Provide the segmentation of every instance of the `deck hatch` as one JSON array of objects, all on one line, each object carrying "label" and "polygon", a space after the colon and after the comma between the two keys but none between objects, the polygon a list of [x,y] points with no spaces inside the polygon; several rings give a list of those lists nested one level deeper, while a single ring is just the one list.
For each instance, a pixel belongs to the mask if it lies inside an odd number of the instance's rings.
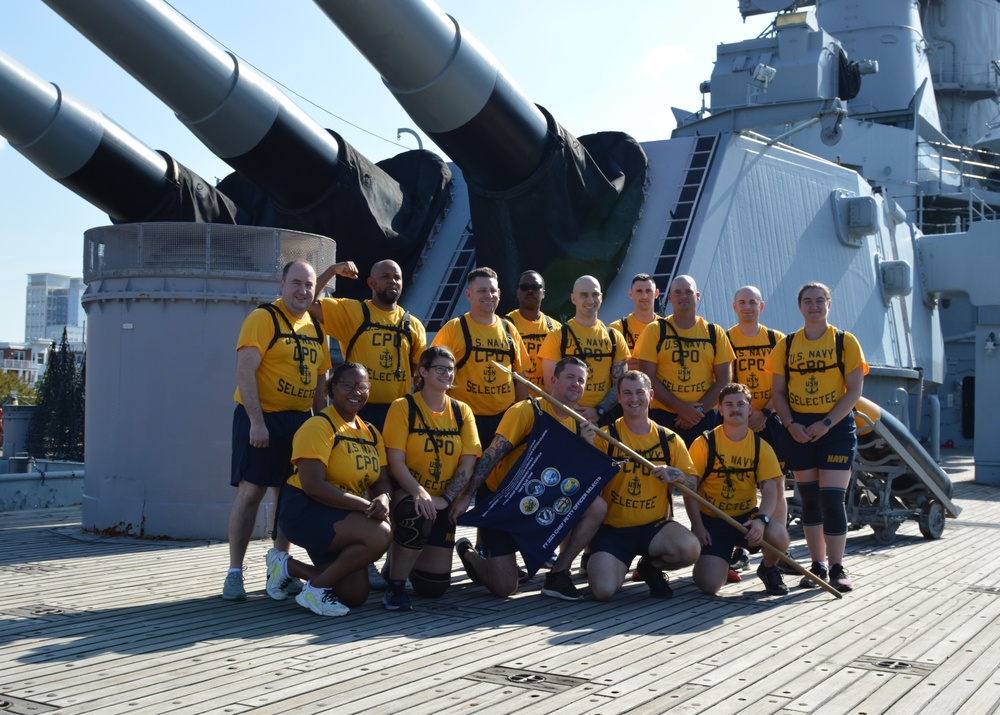
[{"label": "deck hatch", "polygon": [[466,678],[554,693],[558,693],[588,682],[587,679],[569,676],[557,675],[550,673],[500,666],[494,666],[469,674]]},{"label": "deck hatch", "polygon": [[888,658],[889,657],[863,656],[849,663],[849,667],[853,667],[889,673],[910,675],[918,677],[923,677],[930,674],[936,666],[926,663]]}]

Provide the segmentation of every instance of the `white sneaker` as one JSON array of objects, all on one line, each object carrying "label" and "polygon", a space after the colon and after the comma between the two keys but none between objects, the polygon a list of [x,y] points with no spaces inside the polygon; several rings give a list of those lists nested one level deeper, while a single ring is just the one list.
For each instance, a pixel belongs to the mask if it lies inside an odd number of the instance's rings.
[{"label": "white sneaker", "polygon": [[343,616],[348,614],[350,609],[339,602],[332,590],[313,587],[308,581],[295,599],[298,604],[321,616]]},{"label": "white sneaker", "polygon": [[292,579],[287,573],[287,568],[285,564],[290,557],[288,553],[272,548],[266,554],[267,573],[266,592],[273,600],[286,600],[289,594],[288,587]]}]

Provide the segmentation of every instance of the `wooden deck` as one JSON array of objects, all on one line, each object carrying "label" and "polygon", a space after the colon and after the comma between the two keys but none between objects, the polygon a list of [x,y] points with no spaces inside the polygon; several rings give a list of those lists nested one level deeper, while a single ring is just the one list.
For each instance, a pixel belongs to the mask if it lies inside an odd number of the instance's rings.
[{"label": "wooden deck", "polygon": [[[1000,711],[1000,490],[972,483],[970,457],[957,456],[946,462],[963,515],[948,522],[942,540],[924,541],[915,522],[903,523],[894,546],[876,547],[869,528],[850,534],[847,563],[859,587],[840,601],[821,591],[793,589],[788,597],[767,597],[755,575],[723,589],[723,597],[702,597],[691,583],[689,570],[671,574],[676,597],[668,602],[649,599],[645,584],[629,582],[611,604],[562,602],[540,596],[541,574],[511,600],[499,601],[469,582],[457,561],[451,591],[437,602],[417,599],[412,613],[384,612],[377,594],[345,618],[320,618],[289,601],[274,602],[263,593],[265,542],[253,542],[248,558],[248,602],[230,603],[219,598],[228,553],[225,543],[147,542],[82,534],[76,508],[1,513],[0,710],[5,713],[171,713],[408,713],[565,713],[573,715],[627,713],[917,713],[981,715]],[[793,529],[793,556],[806,560],[800,529]]]}]

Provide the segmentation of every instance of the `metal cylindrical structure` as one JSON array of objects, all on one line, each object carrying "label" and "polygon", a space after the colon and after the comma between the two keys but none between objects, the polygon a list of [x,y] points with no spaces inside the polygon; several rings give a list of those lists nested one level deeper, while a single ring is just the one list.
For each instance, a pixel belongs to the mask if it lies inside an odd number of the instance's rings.
[{"label": "metal cylindrical structure", "polygon": [[314,0],[381,75],[385,84],[416,123],[461,167],[464,175],[486,190],[508,190],[529,178],[542,164],[550,145],[546,118],[483,46],[432,2],[420,0]]},{"label": "metal cylindrical structure", "polygon": [[340,147],[337,141],[259,73],[224,50],[162,0],[89,0],[85,4],[70,0],[44,0],[47,4],[166,104],[193,133],[218,156],[257,185],[281,207],[297,210],[317,202],[328,190],[339,170],[338,161]]},{"label": "metal cylindrical structure", "polygon": [[168,186],[168,163],[164,157],[144,144],[100,112],[67,94],[56,85],[51,84],[0,51],[0,133],[10,141],[11,146],[50,176],[118,221],[132,221],[144,219],[156,208]]},{"label": "metal cylindrical structure", "polygon": [[[94,228],[85,233],[84,279],[88,286],[82,302],[88,315],[86,470],[83,503],[83,522],[85,529],[149,537],[226,538],[229,511],[235,491],[229,485],[236,340],[243,320],[252,308],[276,298],[282,265],[299,258],[324,267],[335,262],[335,244],[330,238],[284,230],[205,224],[156,223]],[[266,510],[260,510],[256,533],[264,534]]]}]

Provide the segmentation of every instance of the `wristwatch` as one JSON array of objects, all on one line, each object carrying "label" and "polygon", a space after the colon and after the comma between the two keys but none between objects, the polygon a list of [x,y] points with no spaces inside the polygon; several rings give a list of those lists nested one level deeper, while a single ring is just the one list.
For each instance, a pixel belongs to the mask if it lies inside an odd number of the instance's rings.
[{"label": "wristwatch", "polygon": [[772,410],[766,407],[765,407],[760,410],[761,412],[765,417],[765,418],[769,418],[773,414]]},{"label": "wristwatch", "polygon": [[753,519],[758,519],[763,522],[765,526],[769,525],[771,520],[769,516],[765,514],[759,513],[754,515]]},{"label": "wristwatch", "polygon": [[832,421],[827,417],[822,420],[822,421],[824,425],[828,428],[832,427]]},{"label": "wristwatch", "polygon": [[606,413],[606,410],[602,407],[598,407],[597,406],[596,411],[599,417],[603,417]]}]

